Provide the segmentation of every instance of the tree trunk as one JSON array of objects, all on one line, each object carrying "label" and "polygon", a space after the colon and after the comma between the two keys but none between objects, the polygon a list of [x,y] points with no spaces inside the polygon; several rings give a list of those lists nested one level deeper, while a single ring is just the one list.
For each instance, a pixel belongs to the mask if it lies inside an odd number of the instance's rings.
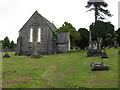
[{"label": "tree trunk", "polygon": [[95,23],[97,21],[98,11],[96,4],[95,7]]}]

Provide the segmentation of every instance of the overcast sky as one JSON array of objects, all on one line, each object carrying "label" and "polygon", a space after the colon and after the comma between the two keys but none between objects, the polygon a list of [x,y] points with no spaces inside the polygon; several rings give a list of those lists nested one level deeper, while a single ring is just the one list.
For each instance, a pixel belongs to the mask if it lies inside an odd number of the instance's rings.
[{"label": "overcast sky", "polygon": [[[93,22],[94,22],[94,12],[86,12],[88,9],[84,7],[87,5],[87,1],[89,0],[1,0],[0,7],[0,40],[4,39],[7,35],[8,36],[10,40],[14,40],[14,42],[16,42],[18,37],[19,33],[18,34],[19,31],[26,22],[36,10],[43,16],[51,22],[53,21],[55,25],[57,28],[61,27],[64,22],[66,21],[71,23],[76,29],[77,30],[80,28],[85,28],[89,29],[89,25]],[[107,20],[111,21],[114,26],[115,26],[115,30],[119,29],[118,28],[118,1],[120,0],[105,0],[106,3],[108,3],[108,7],[107,8],[113,15],[113,17],[107,17],[106,16]]]}]

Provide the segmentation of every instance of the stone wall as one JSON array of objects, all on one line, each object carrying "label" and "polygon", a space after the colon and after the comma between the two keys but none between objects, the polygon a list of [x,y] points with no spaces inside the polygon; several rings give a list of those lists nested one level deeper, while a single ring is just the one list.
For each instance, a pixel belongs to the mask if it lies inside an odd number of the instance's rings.
[{"label": "stone wall", "polygon": [[[55,28],[52,23],[51,23],[37,12],[35,12],[31,17],[25,24],[21,29],[19,32],[19,37],[17,41],[16,55],[31,55],[37,52],[38,54],[43,55],[48,55],[57,53],[57,52],[61,50],[59,50],[59,46],[63,48],[62,51],[63,52],[68,52],[69,50],[69,43],[67,42],[71,42],[69,40],[69,34],[67,33],[59,35],[60,36],[58,40],[57,37],[58,39],[57,34],[55,39],[55,36],[54,38],[53,31],[55,31]],[[41,30],[41,42],[38,42],[38,31],[39,27]],[[30,31],[31,27],[33,30],[33,39],[32,41],[34,42],[30,42]],[[64,41],[64,43],[61,43],[57,44],[57,40]],[[62,39],[64,40],[61,40]]]},{"label": "stone wall", "polygon": [[[20,40],[21,39],[18,39],[16,53],[16,55],[26,55],[33,54],[35,50],[35,44],[33,43],[37,42],[37,53],[38,52],[40,54],[52,54],[52,47],[53,49],[52,44],[52,37],[53,39],[52,35],[52,31],[51,30],[44,20],[37,14],[38,15],[31,16],[33,17],[28,20],[28,21],[19,32],[19,37],[23,38],[22,39],[22,43]],[[38,42],[37,41],[38,39],[38,28],[41,28],[41,42]],[[33,42],[30,42],[30,29],[33,28]]]}]

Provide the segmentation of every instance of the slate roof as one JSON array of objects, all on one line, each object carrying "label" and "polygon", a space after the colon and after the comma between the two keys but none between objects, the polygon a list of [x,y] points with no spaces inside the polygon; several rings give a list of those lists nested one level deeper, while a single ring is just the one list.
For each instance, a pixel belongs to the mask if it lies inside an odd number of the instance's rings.
[{"label": "slate roof", "polygon": [[57,29],[54,24],[49,21],[44,17],[42,16],[43,19],[52,30],[56,31]]},{"label": "slate roof", "polygon": [[68,42],[69,38],[69,32],[65,32],[57,34],[57,44],[64,44]]},{"label": "slate roof", "polygon": [[50,28],[51,29],[55,31],[57,30],[57,29],[54,24],[49,21],[44,17],[40,14],[39,14],[37,10],[34,12],[34,13],[25,24],[20,30],[21,32],[22,29],[27,23],[34,15],[38,16],[43,19],[46,23],[46,26],[47,24]]}]

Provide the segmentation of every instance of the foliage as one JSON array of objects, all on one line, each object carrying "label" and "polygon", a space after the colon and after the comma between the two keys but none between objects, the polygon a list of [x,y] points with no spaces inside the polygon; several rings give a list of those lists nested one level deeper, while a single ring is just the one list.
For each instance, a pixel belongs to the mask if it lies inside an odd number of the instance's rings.
[{"label": "foliage", "polygon": [[3,40],[0,40],[0,49],[4,48],[3,47]]},{"label": "foliage", "polygon": [[80,38],[80,33],[78,31],[75,31],[71,32],[70,38],[71,42],[71,45],[75,47],[77,47],[77,43],[79,42]]},{"label": "foliage", "polygon": [[[88,11],[92,11],[92,10],[95,11],[95,22],[100,19],[102,20],[105,19],[104,15],[106,15],[110,17],[112,16],[111,14],[110,11],[106,10],[104,8],[106,8],[108,5],[106,2],[103,1],[103,2],[96,2],[93,0],[93,2],[91,2],[89,1],[89,2],[87,2],[87,5],[85,7],[87,8],[90,8]],[[104,13],[102,14],[102,13]],[[103,15],[103,14],[105,14]],[[92,1],[92,0],[91,0]],[[93,7],[92,7],[93,6]],[[90,7],[91,7],[91,8]]]},{"label": "foliage", "polygon": [[[112,37],[113,39],[114,35],[114,25],[113,25],[109,22],[97,21],[96,22],[91,24],[92,40],[93,39],[94,40],[98,40],[96,39],[101,37],[103,40],[103,44],[104,46],[108,46],[110,44],[108,43],[113,43]],[[112,40],[112,41],[111,42],[111,40]]]},{"label": "foliage", "polygon": [[77,43],[80,39],[80,35],[78,31],[76,31],[76,30],[72,25],[71,23],[65,22],[64,23],[62,26],[63,27],[60,27],[57,31],[57,33],[64,32],[70,32],[70,38],[71,44],[73,47],[77,46]]},{"label": "foliage", "polygon": [[105,39],[108,43],[108,45],[111,45],[112,41],[113,42],[115,41],[112,39],[114,39],[112,34],[108,33],[107,34]]},{"label": "foliage", "polygon": [[83,49],[88,46],[89,41],[88,43],[89,39],[89,31],[88,30],[84,28],[81,28],[77,31],[80,33],[81,37],[81,39],[79,41],[78,46],[82,49]]},{"label": "foliage", "polygon": [[59,28],[57,32],[71,32],[76,31],[74,27],[73,27],[71,23],[65,22],[64,23],[62,26],[62,27]]},{"label": "foliage", "polygon": [[10,48],[10,41],[8,37],[6,36],[3,41],[2,46],[3,44],[3,48],[7,47]]},{"label": "foliage", "polygon": [[13,39],[10,44],[10,48],[14,48],[15,45]]},{"label": "foliage", "polygon": [[[8,52],[8,54],[12,57],[10,58],[3,58],[2,63],[2,73],[3,79],[2,77],[3,88],[48,88],[76,88],[76,86],[88,88],[117,88],[118,86],[118,49],[110,48],[112,49],[106,49],[106,51],[108,55],[110,58],[106,59],[101,59],[101,57],[86,57],[86,53],[88,53],[84,50],[76,51],[75,53],[75,49],[73,52],[69,53],[52,55],[45,55],[40,58],[32,58],[29,56],[14,56],[14,52]],[[111,67],[109,71],[97,71],[93,72],[90,70],[90,66],[91,62],[103,62]]]},{"label": "foliage", "polygon": [[120,45],[120,28],[118,28],[118,29],[115,33],[116,40],[119,45]]},{"label": "foliage", "polygon": [[5,40],[0,41],[2,42],[2,49],[6,49],[4,48],[7,47],[12,50],[15,50],[13,49],[17,46],[16,45],[12,39],[11,43],[9,39],[7,36],[3,39]]}]

